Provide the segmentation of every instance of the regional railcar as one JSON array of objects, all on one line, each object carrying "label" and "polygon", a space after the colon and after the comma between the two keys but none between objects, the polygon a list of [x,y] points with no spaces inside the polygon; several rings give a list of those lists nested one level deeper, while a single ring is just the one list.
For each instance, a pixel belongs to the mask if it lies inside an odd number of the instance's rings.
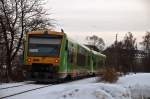
[{"label": "regional railcar", "polygon": [[104,65],[106,56],[99,53],[91,50],[85,46],[78,43],[68,38],[66,34],[64,32],[60,32],[45,30],[41,31],[34,31],[27,33],[26,38],[24,45],[24,67],[25,73],[27,78],[31,80],[41,80],[41,81],[45,80],[56,79],[75,78],[81,76],[91,75],[96,74],[98,69],[102,67]]}]

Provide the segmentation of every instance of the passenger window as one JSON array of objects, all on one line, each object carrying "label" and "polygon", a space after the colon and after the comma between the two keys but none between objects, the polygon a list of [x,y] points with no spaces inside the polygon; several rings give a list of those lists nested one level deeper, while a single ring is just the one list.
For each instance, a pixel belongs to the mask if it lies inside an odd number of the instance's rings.
[{"label": "passenger window", "polygon": [[71,45],[68,49],[68,61],[69,63],[73,63],[73,56],[74,58],[73,53],[73,47]]},{"label": "passenger window", "polygon": [[65,50],[67,51],[68,49],[68,40],[66,40]]},{"label": "passenger window", "polygon": [[84,52],[86,51],[82,48],[79,48],[77,54],[77,65],[82,66],[86,66],[86,57]]}]

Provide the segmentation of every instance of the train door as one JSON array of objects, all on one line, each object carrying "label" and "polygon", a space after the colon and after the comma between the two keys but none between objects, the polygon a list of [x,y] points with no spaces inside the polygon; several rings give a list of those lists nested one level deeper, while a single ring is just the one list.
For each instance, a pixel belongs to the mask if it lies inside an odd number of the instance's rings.
[{"label": "train door", "polygon": [[68,45],[68,54],[67,58],[68,62],[68,72],[71,72],[69,73],[73,76],[72,77],[76,76],[76,48],[75,44],[74,44],[71,42],[69,42]]}]

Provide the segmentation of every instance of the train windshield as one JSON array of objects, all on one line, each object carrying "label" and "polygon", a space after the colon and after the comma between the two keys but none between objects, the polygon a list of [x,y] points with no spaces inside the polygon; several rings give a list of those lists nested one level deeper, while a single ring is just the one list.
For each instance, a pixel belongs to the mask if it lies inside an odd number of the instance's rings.
[{"label": "train windshield", "polygon": [[49,36],[43,37],[39,36],[41,37],[37,36],[29,36],[29,43],[28,47],[29,45],[28,55],[31,56],[47,56],[58,57],[60,52],[61,44],[62,37],[58,36]]}]

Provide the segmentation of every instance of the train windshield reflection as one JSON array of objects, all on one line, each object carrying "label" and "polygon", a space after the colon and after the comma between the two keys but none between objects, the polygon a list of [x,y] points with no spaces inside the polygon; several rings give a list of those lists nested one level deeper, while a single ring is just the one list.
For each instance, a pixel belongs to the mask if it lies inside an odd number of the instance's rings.
[{"label": "train windshield reflection", "polygon": [[49,37],[51,36],[43,37],[34,36],[32,37],[33,36],[29,37],[29,42],[28,47],[29,45],[28,55],[31,56],[47,56],[58,57],[60,52],[61,44],[62,37]]}]

